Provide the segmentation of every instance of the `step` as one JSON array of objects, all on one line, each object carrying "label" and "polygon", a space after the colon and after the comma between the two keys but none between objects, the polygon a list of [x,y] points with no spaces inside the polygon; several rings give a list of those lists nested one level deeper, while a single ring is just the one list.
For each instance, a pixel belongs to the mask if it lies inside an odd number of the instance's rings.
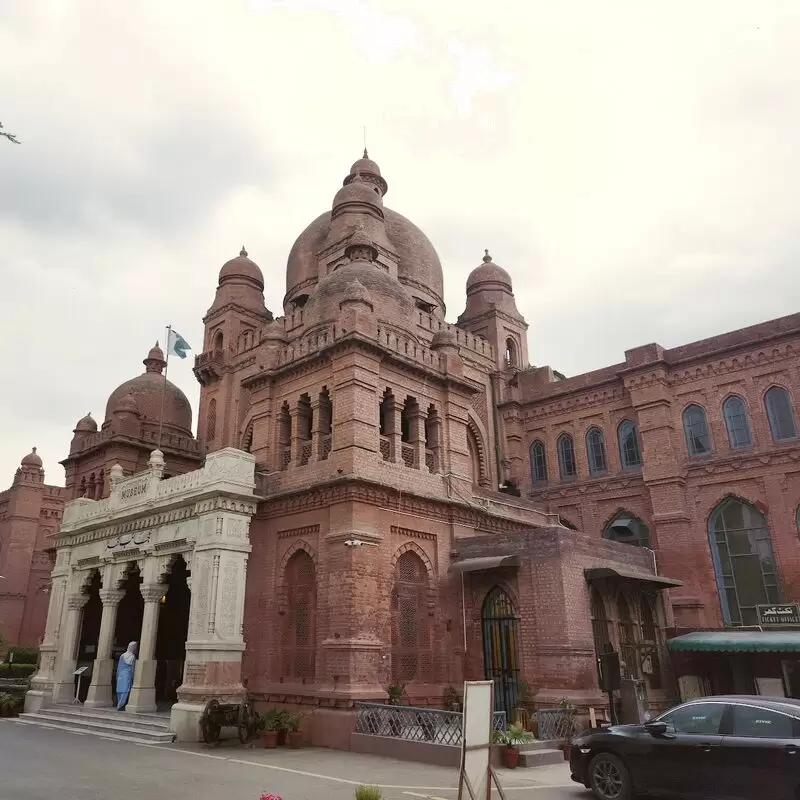
[{"label": "step", "polygon": [[565,757],[563,751],[559,749],[539,749],[533,750],[521,751],[518,766],[523,767],[539,767],[554,764],[564,763]]},{"label": "step", "polygon": [[47,729],[64,731],[75,734],[96,736],[104,739],[156,746],[164,745],[172,743],[172,738],[167,741],[159,741],[152,738],[141,738],[129,735],[125,735],[110,733],[105,733],[87,730],[80,730],[74,726],[68,725],[49,723],[39,719],[32,718],[32,715],[23,715],[13,720],[15,723],[29,725]]},{"label": "step", "polygon": [[62,713],[80,715],[86,714],[101,715],[116,719],[126,719],[135,718],[160,724],[165,725],[169,723],[170,716],[169,712],[138,712],[120,711],[113,707],[102,706],[98,707],[70,704],[57,704],[44,707],[43,710],[56,711]]},{"label": "step", "polygon": [[60,706],[52,706],[40,709],[37,713],[42,717],[49,717],[58,718],[62,721],[74,721],[78,724],[83,721],[92,721],[101,723],[147,730],[157,733],[168,731],[169,727],[169,717],[165,716],[126,713],[108,709],[76,709]]},{"label": "step", "polygon": [[524,743],[519,745],[518,748],[521,752],[526,752],[546,749],[551,750],[559,749],[560,742],[557,740],[535,740],[533,741]]},{"label": "step", "polygon": [[72,731],[120,738],[160,744],[174,742],[174,734],[170,732],[166,724],[160,726],[128,720],[120,721],[109,718],[101,719],[80,713],[62,713],[49,709],[43,709],[38,712],[23,714],[17,719],[22,722],[50,726]]}]

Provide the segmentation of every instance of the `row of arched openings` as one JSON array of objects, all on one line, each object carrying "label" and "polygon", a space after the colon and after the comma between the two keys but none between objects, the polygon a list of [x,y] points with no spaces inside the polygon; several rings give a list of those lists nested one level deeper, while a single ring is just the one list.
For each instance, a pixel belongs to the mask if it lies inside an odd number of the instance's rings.
[{"label": "row of arched openings", "polygon": [[[762,512],[752,504],[736,497],[728,497],[714,508],[708,518],[708,531],[709,543],[724,620],[729,625],[758,625],[757,605],[782,602],[782,596],[768,522]],[[603,533],[604,538],[636,546],[651,547],[649,528],[634,514],[621,509],[605,526]],[[800,525],[800,510],[798,510],[798,525]]]},{"label": "row of arched openings", "polygon": [[[625,420],[617,427],[617,439],[619,450],[621,469],[639,468],[642,464],[642,456],[638,433],[635,424],[629,420]],[[604,430],[594,425],[587,432],[585,441],[587,461],[590,475],[598,475],[606,473],[609,467]],[[565,432],[560,435],[555,443],[560,480],[574,479],[578,472],[574,441],[572,436]],[[545,444],[540,440],[535,440],[530,447],[530,459],[532,482],[536,484],[546,483],[549,479],[548,460]]]},{"label": "row of arched openings", "polygon": [[[797,426],[795,413],[791,397],[787,389],[781,386],[773,386],[764,394],[764,406],[773,441],[779,443],[797,438]],[[749,447],[754,443],[746,401],[740,395],[731,395],[723,403],[722,408],[730,449]],[[682,419],[687,448],[690,456],[709,455],[714,449],[706,409],[697,404],[691,404],[683,412]]]}]

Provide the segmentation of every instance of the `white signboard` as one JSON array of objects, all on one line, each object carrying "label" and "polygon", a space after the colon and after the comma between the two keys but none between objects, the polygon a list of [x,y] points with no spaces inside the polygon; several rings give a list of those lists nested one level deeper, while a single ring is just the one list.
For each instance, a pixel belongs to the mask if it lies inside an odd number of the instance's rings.
[{"label": "white signboard", "polygon": [[490,761],[493,732],[492,728],[493,710],[493,681],[488,681],[464,682],[461,773],[460,771],[458,800],[490,800],[491,793],[490,776]]}]

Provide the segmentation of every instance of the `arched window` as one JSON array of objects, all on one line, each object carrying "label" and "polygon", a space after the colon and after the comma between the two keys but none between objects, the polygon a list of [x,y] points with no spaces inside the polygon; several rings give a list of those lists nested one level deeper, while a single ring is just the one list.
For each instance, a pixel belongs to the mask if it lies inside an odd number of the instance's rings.
[{"label": "arched window", "polygon": [[282,647],[282,676],[298,680],[315,678],[316,622],[316,580],[315,567],[311,557],[305,550],[299,550],[289,559],[284,572],[284,584],[286,592],[286,610],[283,616]]},{"label": "arched window", "polygon": [[214,337],[213,342],[213,353],[222,353],[223,349],[223,335],[222,331],[217,331]]},{"label": "arched window", "polygon": [[602,431],[598,428],[594,427],[588,431],[586,439],[587,454],[590,474],[595,475],[603,473],[607,471],[607,462],[604,435]]},{"label": "arched window", "polygon": [[518,366],[517,347],[516,343],[512,337],[508,337],[506,341],[505,358],[505,363],[506,367],[513,367]]},{"label": "arched window", "polygon": [[635,424],[629,420],[625,420],[619,426],[618,431],[618,435],[621,463],[623,469],[642,466],[642,461],[641,452],[638,434]]},{"label": "arched window", "polygon": [[407,551],[398,558],[395,568],[394,585],[391,601],[392,621],[392,678],[394,683],[404,683],[430,679],[431,659],[428,606],[429,584],[427,570],[421,558],[412,551]]},{"label": "arched window", "polygon": [[712,513],[709,520],[709,534],[724,620],[727,625],[758,625],[756,606],[760,604],[778,603],[782,600],[771,542],[771,535],[765,518],[755,507],[736,498],[730,498],[723,501]]},{"label": "arched window", "polygon": [[773,439],[777,442],[797,438],[797,429],[795,416],[790,395],[784,387],[774,386],[767,391],[765,398],[766,409]]},{"label": "arched window", "polygon": [[746,406],[742,398],[734,395],[727,398],[723,405],[723,412],[731,448],[738,448],[751,446],[752,440],[747,414]]},{"label": "arched window", "polygon": [[631,514],[625,511],[620,511],[606,526],[603,533],[604,538],[626,544],[642,547],[650,547],[650,537],[649,530],[643,522]]},{"label": "arched window", "polygon": [[207,422],[206,437],[207,441],[211,442],[215,439],[216,433],[216,419],[217,415],[216,404],[216,399],[212,398],[210,401],[207,416]]},{"label": "arched window", "polygon": [[691,456],[705,455],[711,453],[711,445],[709,429],[705,410],[700,405],[692,404],[686,408],[683,414],[683,423],[688,451]]},{"label": "arched window", "polygon": [[542,483],[547,482],[548,478],[545,446],[542,442],[537,440],[532,443],[530,449],[531,474],[533,483]]},{"label": "arched window", "polygon": [[571,478],[575,476],[577,472],[573,440],[570,435],[564,433],[557,439],[557,448],[559,464],[560,476],[562,480]]}]

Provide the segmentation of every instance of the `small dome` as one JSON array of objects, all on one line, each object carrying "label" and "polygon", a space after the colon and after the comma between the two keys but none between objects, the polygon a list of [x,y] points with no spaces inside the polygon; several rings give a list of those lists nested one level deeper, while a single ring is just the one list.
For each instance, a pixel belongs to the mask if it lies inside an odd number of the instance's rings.
[{"label": "small dome", "polygon": [[33,446],[32,452],[21,459],[21,466],[25,467],[42,468],[43,462],[41,458],[37,453],[37,448]]},{"label": "small dome", "polygon": [[346,285],[340,304],[347,302],[360,302],[372,305],[372,299],[369,293],[362,283],[356,278]]},{"label": "small dome", "polygon": [[114,413],[124,412],[138,414],[138,408],[135,400],[132,394],[128,393],[121,398],[114,409]]},{"label": "small dome", "polygon": [[264,278],[261,270],[256,263],[249,258],[246,249],[242,247],[239,256],[226,262],[221,269],[219,275],[219,284],[241,280],[254,283],[260,291],[264,291]]},{"label": "small dome", "polygon": [[336,320],[340,313],[340,304],[348,295],[355,280],[368,293],[369,301],[381,317],[397,321],[407,321],[410,328],[413,324],[414,316],[413,301],[405,288],[385,271],[367,262],[362,261],[344,265],[338,268],[318,284],[307,302],[304,312],[304,320],[308,323],[327,322]]},{"label": "small dome", "polygon": [[135,410],[145,421],[157,424],[162,417],[162,403],[163,405],[163,425],[165,429],[192,438],[192,411],[188,400],[183,392],[174,384],[163,376],[164,361],[157,357],[161,350],[156,346],[150,352],[144,362],[146,370],[143,374],[123,383],[112,392],[107,402],[105,414],[106,423],[110,422],[115,412],[119,410]]},{"label": "small dome", "polygon": [[513,293],[511,277],[507,271],[493,262],[487,249],[484,256],[483,263],[472,271],[467,279],[466,288],[467,294],[484,289],[504,289],[511,293]]},{"label": "small dome", "polygon": [[354,176],[359,173],[364,174],[368,174],[381,177],[381,172],[377,163],[369,158],[367,151],[365,147],[362,157],[353,163],[350,169],[350,175]]},{"label": "small dome", "polygon": [[431,344],[431,349],[436,350],[445,347],[458,347],[458,343],[457,334],[451,329],[441,329],[434,334]]},{"label": "small dome", "polygon": [[90,412],[78,421],[74,430],[74,432],[95,432],[99,429],[97,424]]},{"label": "small dome", "polygon": [[164,351],[160,348],[158,340],[148,353],[147,360],[156,361],[160,361],[165,362]]},{"label": "small dome", "polygon": [[369,206],[374,209],[382,216],[383,212],[383,202],[380,194],[368,183],[363,181],[359,173],[353,180],[340,188],[333,199],[332,212],[335,216],[339,210],[348,205]]}]

